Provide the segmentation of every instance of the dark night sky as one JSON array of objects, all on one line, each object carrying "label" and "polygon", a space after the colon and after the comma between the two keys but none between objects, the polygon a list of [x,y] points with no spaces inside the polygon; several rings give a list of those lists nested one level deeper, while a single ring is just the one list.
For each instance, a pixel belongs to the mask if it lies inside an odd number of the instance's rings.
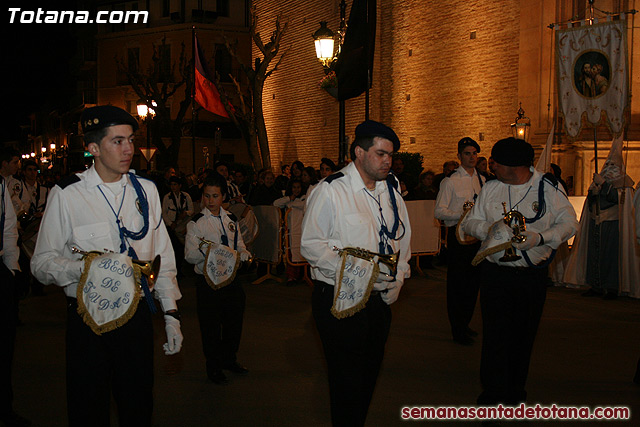
[{"label": "dark night sky", "polygon": [[4,131],[0,134],[1,141],[16,139],[19,135],[19,125],[29,123],[29,113],[36,110],[50,111],[56,108],[68,108],[68,101],[75,86],[74,78],[70,73],[68,64],[70,59],[75,54],[76,44],[70,26],[66,24],[24,24],[18,22],[11,24],[8,8],[17,7],[23,10],[36,10],[39,6],[46,10],[77,10],[77,7],[65,2],[46,3],[21,0],[17,1],[11,0],[5,4],[2,23],[0,29],[2,36],[2,59],[1,64],[5,113],[2,118]]}]

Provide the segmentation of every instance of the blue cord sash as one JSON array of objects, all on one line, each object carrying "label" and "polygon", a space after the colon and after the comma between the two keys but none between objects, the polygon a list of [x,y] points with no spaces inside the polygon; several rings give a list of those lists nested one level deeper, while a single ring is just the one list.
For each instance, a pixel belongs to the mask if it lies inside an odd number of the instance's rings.
[{"label": "blue cord sash", "polygon": [[[128,252],[127,247],[128,239],[137,240],[143,239],[147,234],[149,227],[149,206],[146,194],[142,186],[133,173],[129,172],[128,174],[136,194],[143,220],[143,226],[140,231],[136,232],[131,231],[122,225],[119,216],[124,200],[126,193],[126,185],[124,190],[121,203],[117,213],[114,210],[103,191],[98,187],[99,189],[116,218],[116,223],[119,229],[120,245],[120,253],[126,252],[132,259],[139,260],[138,256],[133,247],[129,244]],[[155,313],[157,311],[149,288],[147,278],[142,274],[140,282],[142,288],[151,313]]]}]

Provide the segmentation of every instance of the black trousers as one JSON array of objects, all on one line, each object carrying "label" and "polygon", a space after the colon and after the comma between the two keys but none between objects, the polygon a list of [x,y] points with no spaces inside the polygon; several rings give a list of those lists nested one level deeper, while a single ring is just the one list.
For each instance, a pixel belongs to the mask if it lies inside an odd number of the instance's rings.
[{"label": "black trousers", "polygon": [[500,403],[507,405],[515,405],[527,401],[525,388],[533,346],[546,297],[546,287],[547,269],[502,267],[486,261],[482,263],[480,295],[483,323],[483,341],[480,372],[483,391],[477,400],[480,405],[492,405]]},{"label": "black trousers", "polygon": [[472,318],[478,296],[479,286],[479,269],[470,264],[479,249],[480,242],[468,245],[461,245],[458,241],[455,234],[455,226],[447,228],[448,261],[447,278],[447,308],[452,334],[454,338],[465,335],[469,324]]},{"label": "black trousers", "polygon": [[66,342],[67,384],[67,398],[69,426],[101,426],[108,427],[110,423],[110,398],[112,393],[117,406],[119,426],[150,426],[152,421],[153,399],[152,393],[153,381],[153,328],[151,316],[148,306],[143,299],[139,303],[136,313],[124,326],[98,336],[85,324],[77,312],[77,300],[68,297],[68,312]]},{"label": "black trousers", "polygon": [[386,341],[389,333],[391,321],[391,309],[381,298],[379,294],[372,295],[364,308],[353,316],[342,319],[335,318],[330,311],[333,301],[334,287],[315,280],[312,298],[312,311],[323,346],[328,368],[332,422],[333,426],[363,426],[366,418],[383,358]]},{"label": "black trousers", "polygon": [[239,347],[242,331],[246,297],[242,286],[236,281],[218,290],[213,290],[206,282],[204,276],[199,276],[196,286],[197,304],[197,312],[200,328],[204,354],[206,361],[208,374],[236,362],[236,355]]},{"label": "black trousers", "polygon": [[16,297],[16,285],[13,274],[6,266],[0,256],[0,329],[2,336],[2,343],[0,346],[0,415],[11,413],[12,411],[13,392],[12,387],[12,366],[15,344],[17,320],[18,303]]}]

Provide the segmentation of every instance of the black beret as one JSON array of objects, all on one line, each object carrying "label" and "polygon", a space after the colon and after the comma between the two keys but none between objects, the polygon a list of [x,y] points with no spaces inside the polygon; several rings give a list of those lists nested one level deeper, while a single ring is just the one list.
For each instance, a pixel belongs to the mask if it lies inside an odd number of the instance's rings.
[{"label": "black beret", "polygon": [[491,156],[495,162],[505,166],[530,166],[533,164],[534,156],[534,151],[531,145],[524,140],[511,137],[497,141],[492,148]]},{"label": "black beret", "polygon": [[458,153],[462,153],[462,152],[466,147],[470,146],[475,147],[478,153],[480,153],[480,147],[476,141],[469,137],[463,137],[458,143]]},{"label": "black beret", "polygon": [[221,166],[225,166],[228,170],[229,168],[229,166],[226,162],[222,161],[217,161],[214,165],[214,170],[218,170],[216,169]]},{"label": "black beret", "polygon": [[110,105],[103,106],[98,106],[85,109],[81,116],[81,122],[83,133],[102,129],[108,127],[118,125],[123,125],[127,124],[132,126],[134,133],[139,127],[138,122],[127,112],[121,108]]},{"label": "black beret", "polygon": [[366,120],[357,126],[355,130],[355,135],[356,139],[362,137],[381,137],[390,140],[393,144],[394,152],[398,151],[400,147],[400,140],[393,130],[387,126],[379,122],[371,120]]}]

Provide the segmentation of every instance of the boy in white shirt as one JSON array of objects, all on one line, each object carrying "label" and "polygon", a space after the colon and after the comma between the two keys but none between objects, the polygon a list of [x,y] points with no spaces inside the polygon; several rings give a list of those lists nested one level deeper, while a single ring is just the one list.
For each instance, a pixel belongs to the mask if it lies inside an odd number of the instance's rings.
[{"label": "boy in white shirt", "polygon": [[[237,374],[247,374],[248,370],[236,362],[236,358],[241,336],[246,297],[241,285],[234,277],[240,262],[249,259],[250,255],[245,246],[234,215],[221,207],[227,191],[226,180],[218,174],[213,174],[207,177],[203,185],[202,203],[204,207],[200,213],[194,216],[188,224],[185,245],[185,260],[194,265],[194,271],[201,276],[196,282],[197,300],[197,310],[206,362],[207,377],[216,384],[225,384],[229,381],[222,370],[226,369]],[[225,272],[210,266],[226,261],[227,257],[218,255],[221,245],[234,251],[226,250],[226,254],[237,252],[235,261],[228,264],[232,274],[225,275],[226,280],[218,283],[216,274]],[[208,250],[206,244],[211,244]]]}]

